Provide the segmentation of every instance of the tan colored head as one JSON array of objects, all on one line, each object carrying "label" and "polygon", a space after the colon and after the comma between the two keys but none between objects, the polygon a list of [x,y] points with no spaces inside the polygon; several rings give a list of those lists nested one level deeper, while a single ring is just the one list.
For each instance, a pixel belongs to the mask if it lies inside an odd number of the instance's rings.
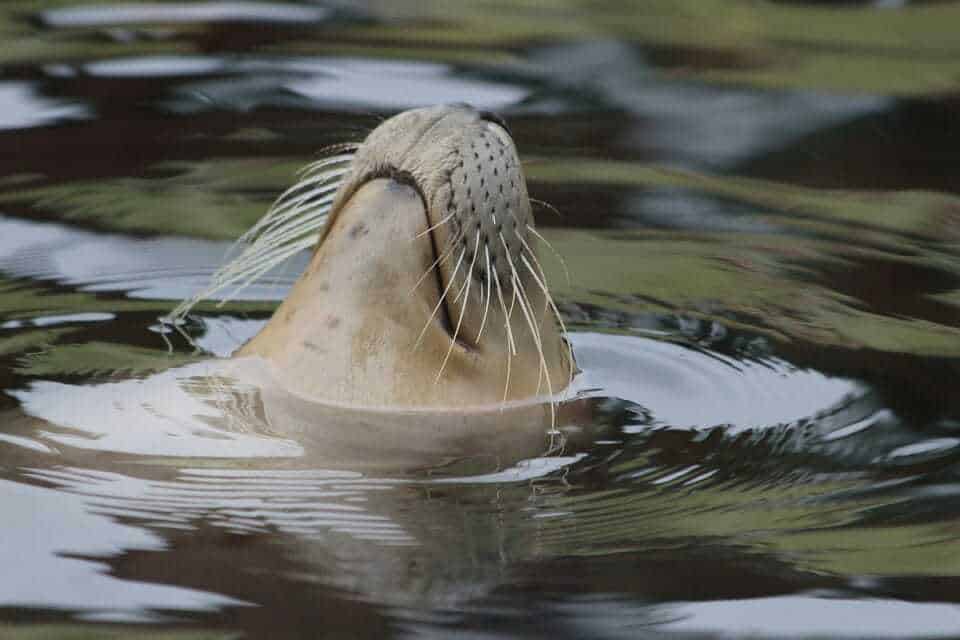
[{"label": "tan colored head", "polygon": [[260,355],[274,365],[277,376],[292,390],[322,401],[368,407],[455,408],[495,404],[554,395],[567,386],[574,365],[534,249],[535,232],[524,178],[511,137],[496,120],[465,106],[414,109],[389,119],[372,132],[355,153],[333,199],[330,215],[307,269],[267,325],[238,355]]}]

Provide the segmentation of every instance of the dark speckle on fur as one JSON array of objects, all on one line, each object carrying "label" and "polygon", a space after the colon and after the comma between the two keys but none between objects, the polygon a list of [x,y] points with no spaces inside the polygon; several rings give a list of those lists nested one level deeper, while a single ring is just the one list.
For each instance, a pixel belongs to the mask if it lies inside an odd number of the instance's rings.
[{"label": "dark speckle on fur", "polygon": [[369,229],[365,223],[359,222],[351,228],[349,233],[351,238],[355,239],[362,236],[369,234]]}]

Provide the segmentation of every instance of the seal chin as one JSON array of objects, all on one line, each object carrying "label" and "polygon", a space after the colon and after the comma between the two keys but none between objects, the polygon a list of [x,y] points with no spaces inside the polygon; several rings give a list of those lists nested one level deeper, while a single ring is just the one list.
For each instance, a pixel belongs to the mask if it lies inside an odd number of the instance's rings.
[{"label": "seal chin", "polygon": [[391,118],[375,129],[355,152],[332,201],[331,211],[308,268],[265,328],[239,354],[265,357],[290,388],[325,401],[368,406],[463,407],[550,396],[566,387],[574,365],[534,247],[537,240],[526,186],[516,149],[505,127],[490,116],[464,106],[415,109]]}]

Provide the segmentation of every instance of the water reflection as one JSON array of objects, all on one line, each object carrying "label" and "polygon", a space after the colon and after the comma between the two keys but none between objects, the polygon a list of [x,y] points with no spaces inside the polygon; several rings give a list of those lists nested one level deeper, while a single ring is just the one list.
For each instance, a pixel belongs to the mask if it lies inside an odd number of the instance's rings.
[{"label": "water reflection", "polygon": [[17,129],[54,124],[66,120],[72,120],[90,117],[90,109],[80,104],[72,104],[43,97],[28,83],[14,82],[0,82],[0,129]]},{"label": "water reflection", "polygon": [[[0,491],[8,517],[4,526],[4,544],[0,550],[0,556],[7,567],[20,567],[43,579],[19,579],[1,581],[0,598],[4,607],[35,607],[81,611],[81,619],[127,622],[152,622],[163,618],[152,614],[150,610],[191,611],[213,611],[221,607],[241,605],[240,601],[217,594],[167,585],[153,585],[137,580],[117,580],[107,572],[109,559],[133,550],[161,552],[167,548],[162,538],[141,526],[124,525],[94,509],[88,500],[72,492],[1,480]],[[69,535],[64,535],[64,524],[70,527]]]},{"label": "water reflection", "polygon": [[181,3],[146,3],[134,5],[114,4],[106,7],[90,6],[78,6],[50,10],[42,13],[41,17],[45,25],[58,28],[90,27],[148,23],[169,23],[256,22],[301,24],[324,20],[331,11],[321,7],[302,6],[291,3],[244,2],[215,2]]}]

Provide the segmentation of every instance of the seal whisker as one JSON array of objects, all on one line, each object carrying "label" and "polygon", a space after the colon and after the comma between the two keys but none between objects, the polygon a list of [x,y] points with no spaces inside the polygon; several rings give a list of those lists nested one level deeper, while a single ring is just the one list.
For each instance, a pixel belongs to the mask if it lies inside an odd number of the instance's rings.
[{"label": "seal whisker", "polygon": [[316,235],[309,235],[294,242],[274,247],[266,246],[259,248],[259,253],[251,253],[242,261],[238,260],[231,264],[229,269],[225,269],[217,276],[223,279],[241,277],[245,274],[257,271],[263,266],[269,268],[278,264],[287,258],[310,246],[310,242],[316,242]]},{"label": "seal whisker", "polygon": [[477,343],[479,343],[485,327],[490,304],[492,281],[491,283],[492,277],[489,252],[489,248],[485,245],[484,252],[485,250],[486,269],[484,273],[486,274],[486,294],[484,306],[484,311],[477,337]]},{"label": "seal whisker", "polygon": [[506,375],[501,410],[502,411],[508,397],[511,372],[511,361],[513,356],[516,355],[516,348],[511,329],[508,315],[503,295],[499,277],[495,277],[495,282],[499,301],[504,314],[504,325],[506,329],[509,349],[506,354]]},{"label": "seal whisker", "polygon": [[464,257],[467,251],[463,250],[461,253],[453,273],[450,277],[450,279],[422,329],[414,345],[414,351],[418,348],[427,330],[434,318],[438,310],[443,303],[448,292],[455,281]]},{"label": "seal whisker", "polygon": [[303,212],[300,213],[301,217],[294,225],[284,226],[277,229],[272,229],[264,232],[256,239],[252,245],[267,246],[285,242],[288,238],[299,237],[308,232],[319,229],[327,217],[328,212],[324,207],[315,211]]},{"label": "seal whisker", "polygon": [[207,287],[182,302],[161,321],[167,323],[182,320],[196,304],[237,283],[243,283],[219,302],[221,306],[238,295],[250,284],[272,269],[315,243],[326,220],[335,195],[344,175],[348,173],[357,146],[354,142],[328,146],[322,152],[339,153],[310,163],[298,171],[298,182],[280,194],[263,217],[242,235],[227,252],[227,256],[235,254],[234,258],[214,272]]},{"label": "seal whisker", "polygon": [[277,217],[319,196],[334,192],[339,187],[340,179],[349,172],[349,167],[329,170],[320,175],[302,180],[279,196],[260,220],[241,237],[248,237],[258,229],[275,222]]},{"label": "seal whisker", "polygon": [[265,261],[271,261],[279,254],[287,251],[292,243],[299,244],[301,240],[308,238],[315,240],[318,236],[317,232],[326,220],[326,211],[319,211],[304,217],[300,222],[298,228],[292,229],[285,229],[264,233],[248,246],[241,255],[218,272],[217,276],[248,270]]},{"label": "seal whisker", "polygon": [[529,197],[529,201],[533,204],[536,204],[551,211],[559,217],[563,218],[563,214],[554,206],[548,202],[531,197]]},{"label": "seal whisker", "polygon": [[[546,287],[547,281],[545,273],[536,253],[523,237],[522,235],[518,234],[518,236],[523,247],[526,252],[532,259],[542,281],[541,289],[543,289],[546,296],[550,295]],[[545,306],[544,311],[547,310],[548,303],[552,301],[552,297],[551,299],[545,300]],[[521,250],[520,256],[526,263],[526,258]],[[530,265],[528,264],[528,269],[530,269]],[[566,333],[564,328],[563,334]]]},{"label": "seal whisker", "polygon": [[413,294],[416,290],[433,270],[442,262],[455,250],[456,245],[453,241],[447,248],[427,269],[420,277],[411,289],[409,294]]},{"label": "seal whisker", "polygon": [[308,237],[286,247],[272,255],[259,261],[259,265],[252,265],[231,275],[230,280],[225,280],[220,288],[224,288],[238,281],[244,282],[218,302],[217,306],[221,307],[239,294],[264,274],[297,253],[310,248],[316,241],[316,237]]},{"label": "seal whisker", "polygon": [[[455,345],[468,304],[470,289],[473,280],[472,273],[476,260],[478,252],[474,250],[470,266],[465,273],[465,287],[461,289],[461,293],[465,292],[464,301],[461,307],[456,327],[450,341],[450,345],[435,379],[435,384],[439,381]],[[476,236],[476,241],[478,245],[480,233],[478,229]],[[456,298],[459,299],[460,293]]]},{"label": "seal whisker", "polygon": [[218,304],[219,307],[234,298],[247,286],[274,267],[300,252],[311,247],[317,241],[317,234],[309,234],[295,242],[279,246],[271,246],[268,241],[252,245],[239,256],[216,271],[211,278],[211,282],[206,288],[180,304],[168,315],[165,321],[174,321],[184,318],[196,304],[242,280],[248,280],[243,286],[223,298]]},{"label": "seal whisker", "polygon": [[[514,286],[520,288],[521,295],[518,299],[519,306],[526,319],[528,325],[531,331],[535,344],[537,348],[540,361],[540,374],[545,377],[550,401],[551,425],[556,427],[556,402],[553,395],[553,388],[549,372],[544,353],[539,329],[537,328],[532,315],[532,311],[529,307],[529,301],[526,296],[524,291],[523,286],[515,269],[512,270],[514,274],[513,279]],[[537,394],[540,388],[540,382],[538,378]]]},{"label": "seal whisker", "polygon": [[[537,393],[539,393],[543,379],[545,378],[550,399],[552,425],[556,425],[556,411],[555,406],[556,402],[553,396],[553,387],[544,351],[540,328],[535,320],[529,297],[510,254],[509,249],[503,234],[499,233],[500,240],[504,247],[508,259],[507,261],[512,273],[512,282],[515,292],[519,292],[517,301],[530,329],[537,351],[539,362]],[[521,252],[520,257],[524,262],[538,284],[542,287],[544,286],[534,272],[529,262]],[[544,289],[545,294],[549,297],[549,293]]]},{"label": "seal whisker", "polygon": [[[311,208],[332,203],[334,193],[339,185],[336,181],[300,194],[294,197],[281,196],[261,219],[239,238],[235,246],[249,242],[252,238],[260,235],[263,229],[275,227],[284,224],[290,219]],[[345,172],[337,172],[328,179],[339,179]],[[297,186],[301,189],[308,183],[303,183]]]},{"label": "seal whisker", "polygon": [[298,181],[292,185],[288,191],[294,190],[306,183],[322,181],[331,173],[341,170],[337,168],[345,165],[349,168],[352,164],[353,154],[345,154],[320,161],[297,172]]},{"label": "seal whisker", "polygon": [[416,234],[415,238],[420,238],[445,224],[455,216],[456,212],[450,214],[435,224],[429,227],[425,230],[417,234]]},{"label": "seal whisker", "polygon": [[325,159],[322,163],[318,163],[311,169],[298,172],[298,180],[281,195],[277,200],[279,202],[297,190],[302,189],[305,185],[322,183],[332,177],[335,177],[352,168],[353,155],[342,155],[334,158]]},{"label": "seal whisker", "polygon": [[[297,175],[301,175],[309,173],[327,164],[340,158],[352,158],[354,153],[361,145],[360,143],[350,142],[332,144],[323,148],[318,151],[318,155],[324,155],[325,157],[310,163],[298,170]],[[335,156],[327,155],[329,154],[340,154]],[[345,154],[339,153],[344,151],[349,152]]]},{"label": "seal whisker", "polygon": [[570,275],[565,261],[562,256],[545,237],[540,234],[533,226],[528,224],[527,229],[532,233],[550,249],[561,265],[565,274],[565,278],[569,286],[571,283]]},{"label": "seal whisker", "polygon": [[[339,185],[340,178],[350,170],[350,166],[338,168],[332,168],[303,178],[286,190],[278,197],[265,215],[249,230],[242,235],[240,242],[256,234],[257,230],[275,222],[278,215],[283,213],[318,195],[336,190]],[[338,165],[348,163],[352,158],[352,154],[324,160],[325,163]],[[302,192],[306,188],[310,188],[310,191]]]},{"label": "seal whisker", "polygon": [[292,185],[291,189],[295,190],[298,186],[306,182],[323,180],[326,175],[330,172],[336,171],[344,165],[351,167],[354,153],[350,153],[331,157],[318,161],[300,169],[296,172],[297,182]]},{"label": "seal whisker", "polygon": [[[572,382],[573,376],[574,365],[572,349],[568,338],[568,334],[565,323],[546,285],[545,280],[541,280],[535,272],[530,263],[522,254],[521,258],[531,275],[542,291],[553,313],[561,328],[561,335],[567,347],[569,376],[568,383]],[[541,276],[544,274],[541,269]]]},{"label": "seal whisker", "polygon": [[326,221],[326,212],[319,212],[303,218],[300,228],[294,229],[283,229],[266,233],[255,240],[244,251],[231,265],[233,269],[243,269],[249,265],[258,263],[266,257],[281,251],[292,242],[297,242],[305,237],[318,238],[320,229]]},{"label": "seal whisker", "polygon": [[205,290],[180,304],[169,315],[162,319],[165,323],[173,324],[176,328],[189,311],[194,306],[201,300],[238,282],[243,283],[218,302],[217,307],[221,307],[225,304],[239,295],[246,287],[272,268],[298,252],[308,248],[315,242],[315,238],[309,238],[297,244],[292,245],[259,268],[250,268],[240,271],[233,272],[227,271],[218,271],[215,275],[214,282]]},{"label": "seal whisker", "polygon": [[512,274],[511,279],[511,283],[514,293],[514,300],[520,303],[522,312],[529,325],[540,356],[540,366],[538,372],[537,393],[539,393],[543,379],[543,370],[545,367],[545,362],[540,345],[539,334],[538,328],[531,323],[531,316],[527,315],[523,305],[525,301],[529,307],[528,298],[522,285],[507,243],[501,231],[498,235],[504,248],[507,262],[510,268]]},{"label": "seal whisker", "polygon": [[[266,226],[276,224],[282,216],[301,209],[307,204],[314,204],[313,200],[335,192],[338,186],[337,182],[332,182],[302,193],[296,196],[277,201],[273,207],[269,210],[267,215],[263,218],[241,237],[253,235],[259,229]],[[333,178],[339,178],[343,173],[338,172]]]}]

